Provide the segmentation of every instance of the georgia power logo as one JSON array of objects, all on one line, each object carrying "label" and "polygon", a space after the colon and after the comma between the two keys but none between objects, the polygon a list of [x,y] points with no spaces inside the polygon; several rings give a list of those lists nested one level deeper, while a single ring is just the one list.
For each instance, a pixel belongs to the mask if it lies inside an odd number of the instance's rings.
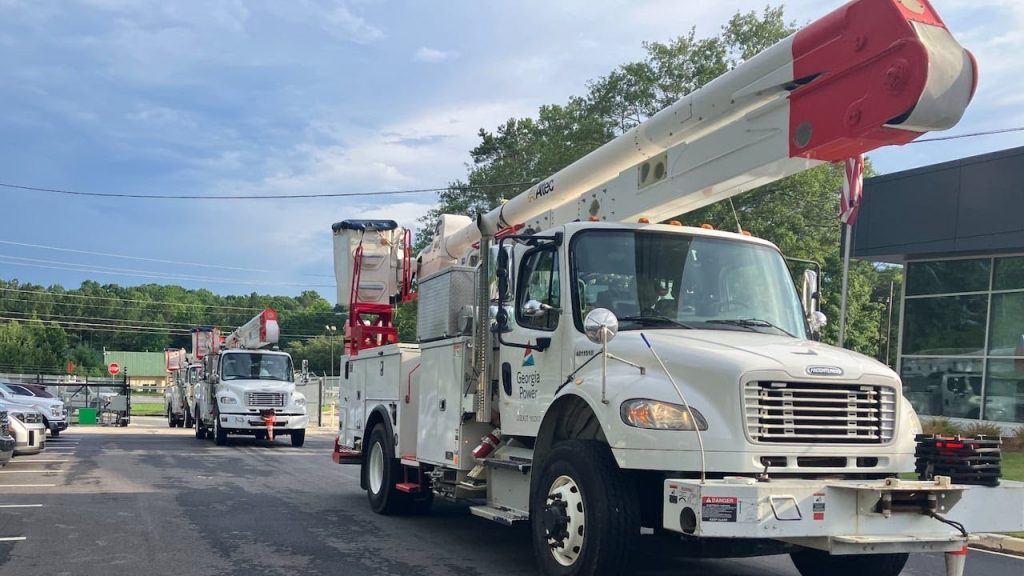
[{"label": "georgia power logo", "polygon": [[535,366],[535,361],[533,355],[533,350],[529,340],[528,339],[522,363],[522,367],[530,367]]}]

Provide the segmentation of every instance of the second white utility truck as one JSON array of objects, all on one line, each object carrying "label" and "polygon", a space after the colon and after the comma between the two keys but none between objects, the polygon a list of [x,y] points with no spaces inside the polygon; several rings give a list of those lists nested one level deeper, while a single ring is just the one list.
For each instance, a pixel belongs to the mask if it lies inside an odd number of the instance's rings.
[{"label": "second white utility truck", "polygon": [[289,436],[292,446],[300,447],[304,444],[305,432],[308,422],[304,395],[297,391],[295,373],[290,355],[275,348],[280,335],[276,312],[269,308],[224,338],[222,344],[215,329],[209,338],[208,352],[202,356],[204,377],[195,389],[195,401],[196,437],[200,439],[208,437],[223,446],[230,435],[247,435],[271,442],[277,436]]},{"label": "second white utility truck", "polygon": [[962,575],[967,530],[1024,530],[1024,489],[1008,481],[997,487],[955,485],[947,478],[903,482],[898,475],[913,470],[920,424],[894,371],[868,357],[817,342],[816,280],[808,274],[802,300],[777,246],[749,235],[679,225],[667,219],[826,162],[836,162],[955,125],[972,97],[977,75],[973,57],[959,45],[926,0],[855,0],[693,92],[643,123],[474,221],[464,216],[445,215],[415,265],[418,279],[418,344],[398,344],[387,307],[405,292],[410,265],[407,244],[392,221],[347,220],[333,226],[338,300],[350,304],[349,351],[341,360],[340,417],[334,461],[361,465],[361,481],[373,510],[386,514],[427,510],[435,497],[468,502],[474,515],[507,524],[529,521],[537,563],[545,575],[610,574],[645,568],[646,556],[634,554],[642,532],[661,539],[666,550],[730,556],[788,552],[803,576],[896,576],[912,552],[945,552],[948,574]]}]

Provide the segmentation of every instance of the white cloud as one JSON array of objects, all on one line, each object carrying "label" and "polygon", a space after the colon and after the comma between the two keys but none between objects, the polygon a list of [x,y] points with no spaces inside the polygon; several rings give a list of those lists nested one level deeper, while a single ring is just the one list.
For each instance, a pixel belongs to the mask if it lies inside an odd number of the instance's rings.
[{"label": "white cloud", "polygon": [[340,38],[358,43],[368,43],[380,39],[384,34],[381,29],[369,23],[363,18],[353,13],[347,4],[339,3],[326,14],[326,20],[323,26],[325,30]]},{"label": "white cloud", "polygon": [[457,52],[448,52],[432,48],[425,47],[421,47],[415,51],[413,58],[414,61],[426,63],[439,63],[459,56]]}]

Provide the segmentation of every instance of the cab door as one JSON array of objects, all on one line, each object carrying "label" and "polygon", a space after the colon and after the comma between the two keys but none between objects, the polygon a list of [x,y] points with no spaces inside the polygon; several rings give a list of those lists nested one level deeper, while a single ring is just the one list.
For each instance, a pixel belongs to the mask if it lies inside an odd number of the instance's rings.
[{"label": "cab door", "polygon": [[515,289],[513,295],[509,331],[502,334],[499,355],[499,406],[501,417],[501,427],[504,433],[531,436],[537,433],[544,413],[563,378],[562,369],[564,331],[571,329],[572,317],[569,307],[562,302],[568,297],[564,275],[564,257],[560,243],[551,242],[532,247],[518,246],[516,250]]}]

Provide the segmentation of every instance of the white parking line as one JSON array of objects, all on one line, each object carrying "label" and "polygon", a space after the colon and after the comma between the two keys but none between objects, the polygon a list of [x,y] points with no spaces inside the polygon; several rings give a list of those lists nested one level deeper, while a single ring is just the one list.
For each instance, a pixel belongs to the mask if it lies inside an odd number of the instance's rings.
[{"label": "white parking line", "polygon": [[0,470],[0,474],[30,473],[37,473],[41,474],[50,473],[60,473],[64,470],[54,469],[52,470]]},{"label": "white parking line", "polygon": [[0,484],[0,488],[25,488],[48,487],[56,487],[56,484]]},{"label": "white parking line", "polygon": [[26,540],[26,537],[21,536],[23,537],[0,537],[0,542],[7,542],[22,541]]},{"label": "white parking line", "polygon": [[12,460],[8,463],[9,465],[14,464],[41,463],[65,463],[70,461],[66,459],[24,459],[21,457],[16,459]]},{"label": "white parking line", "polygon": [[44,506],[41,504],[0,504],[0,509],[15,508],[40,508]]},{"label": "white parking line", "polygon": [[978,552],[995,555],[1001,556],[1013,559],[1018,560],[1024,561],[1024,557],[1017,555],[1008,554],[984,549],[971,547],[971,552]]}]

